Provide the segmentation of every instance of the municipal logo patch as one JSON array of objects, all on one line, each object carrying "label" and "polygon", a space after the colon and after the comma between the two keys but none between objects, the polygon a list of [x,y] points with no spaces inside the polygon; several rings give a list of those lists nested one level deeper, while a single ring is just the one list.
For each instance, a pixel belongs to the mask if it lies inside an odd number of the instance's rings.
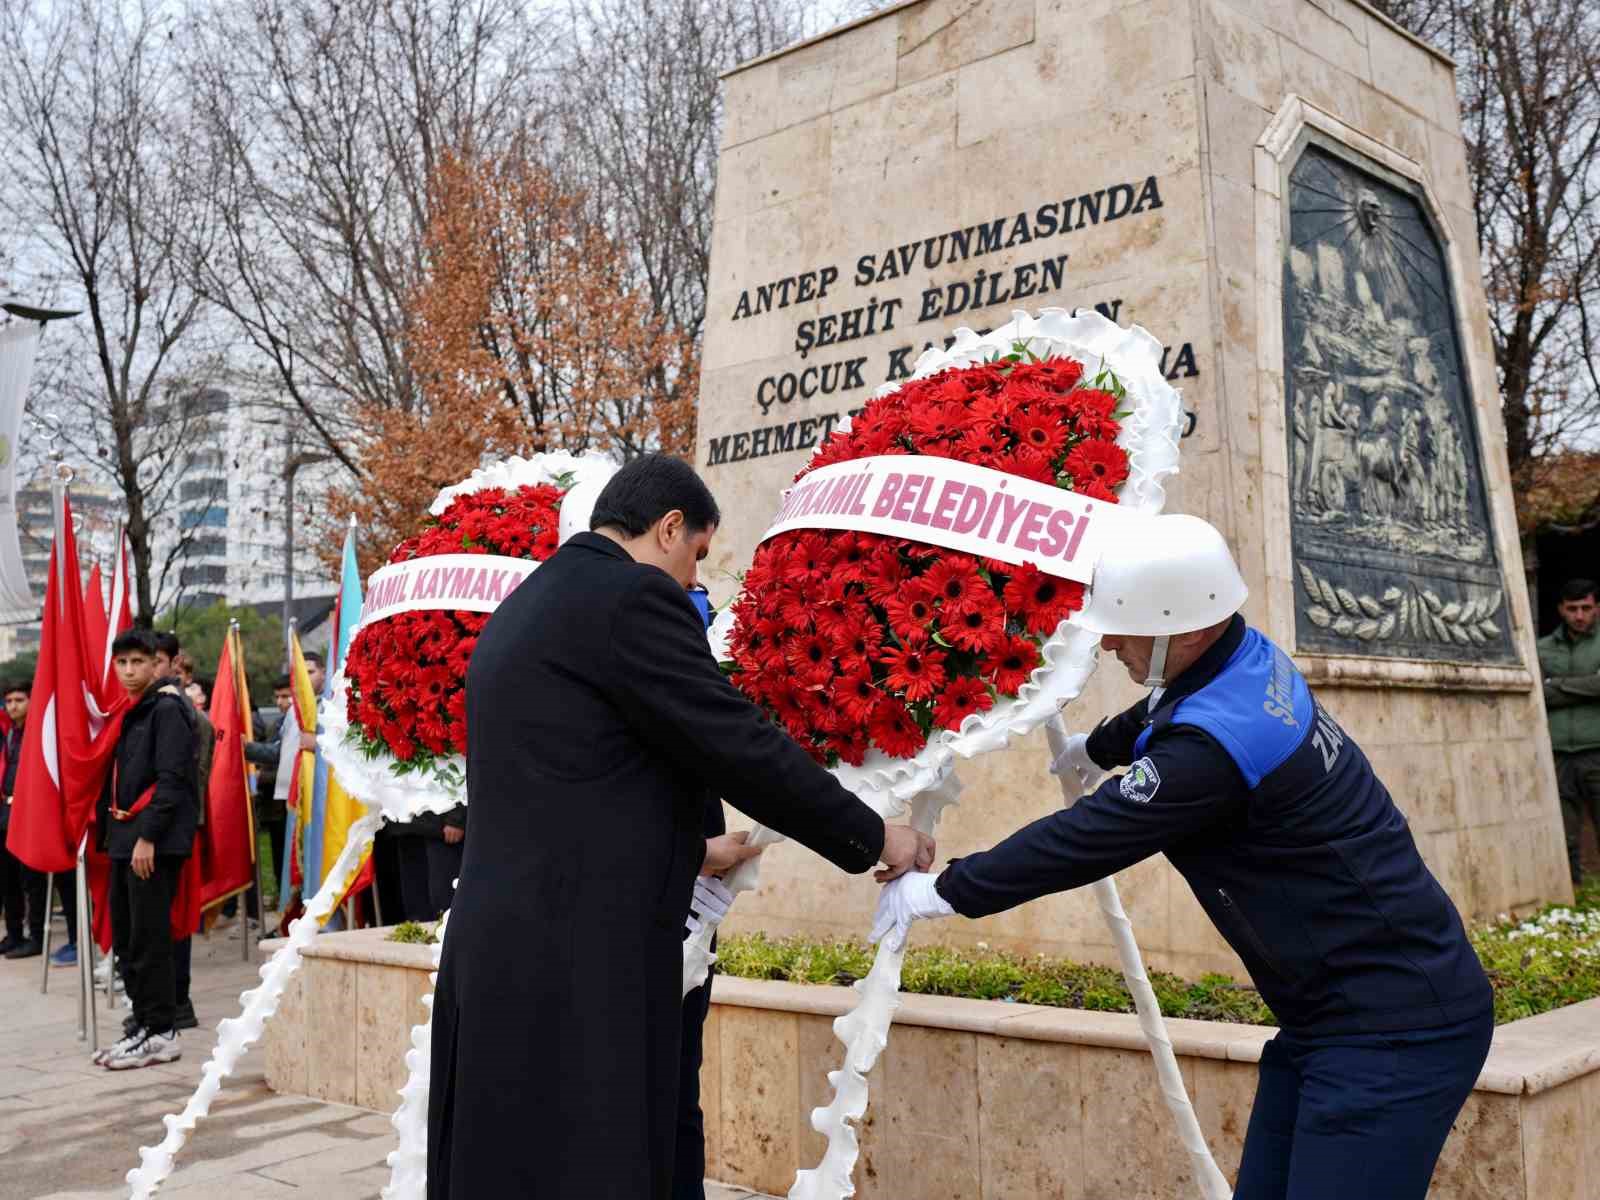
[{"label": "municipal logo patch", "polygon": [[1160,776],[1151,758],[1143,757],[1133,763],[1121,778],[1120,787],[1123,798],[1139,803],[1147,803],[1152,799],[1160,785]]}]

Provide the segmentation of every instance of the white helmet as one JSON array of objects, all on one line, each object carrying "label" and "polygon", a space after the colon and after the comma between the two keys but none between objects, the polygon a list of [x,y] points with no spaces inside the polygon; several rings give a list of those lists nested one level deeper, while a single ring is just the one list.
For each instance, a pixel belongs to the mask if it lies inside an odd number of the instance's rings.
[{"label": "white helmet", "polygon": [[1074,625],[1097,634],[1163,637],[1207,628],[1237,612],[1249,594],[1222,535],[1205,520],[1191,515],[1171,514],[1135,519],[1141,522],[1110,543],[1096,563],[1090,594],[1085,608],[1070,619]]}]

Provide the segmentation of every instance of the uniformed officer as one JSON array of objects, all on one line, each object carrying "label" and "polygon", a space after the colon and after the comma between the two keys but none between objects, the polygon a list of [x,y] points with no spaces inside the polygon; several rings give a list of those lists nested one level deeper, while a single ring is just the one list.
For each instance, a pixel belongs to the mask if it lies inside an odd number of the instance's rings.
[{"label": "uniformed officer", "polygon": [[[1078,620],[1152,693],[1129,710],[1070,740],[1053,769],[1077,777],[1088,794],[1071,806],[1027,825],[988,851],[955,860],[941,874],[911,873],[884,888],[873,936],[903,939],[913,919],[956,914],[977,918],[1094,881],[1164,852],[1246,968],[1281,1029],[1264,1050],[1234,1200],[1423,1200],[1441,1147],[1486,1058],[1492,1032],[1492,994],[1454,906],[1423,863],[1407,824],[1360,748],[1317,701],[1287,655],[1235,613],[1248,594],[1221,535],[1199,518],[1173,515],[1153,519],[1149,539],[1112,548],[1097,566],[1092,596]],[[1104,769],[1128,768],[1094,787]]]}]

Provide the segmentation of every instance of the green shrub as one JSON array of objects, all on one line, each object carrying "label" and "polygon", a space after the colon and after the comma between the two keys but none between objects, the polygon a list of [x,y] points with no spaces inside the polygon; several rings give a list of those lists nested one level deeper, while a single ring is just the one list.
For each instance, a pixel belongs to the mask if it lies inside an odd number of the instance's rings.
[{"label": "green shrub", "polygon": [[1600,882],[1580,887],[1573,906],[1549,906],[1521,922],[1504,917],[1499,922],[1473,931],[1472,940],[1494,988],[1497,1024],[1512,1021],[1600,996]]},{"label": "green shrub", "polygon": [[[1573,906],[1549,906],[1527,919],[1505,917],[1472,931],[1471,938],[1494,988],[1496,1023],[1503,1023],[1600,996],[1600,880],[1580,888]],[[901,989],[909,993],[955,996],[1111,1012],[1134,1012],[1133,1001],[1117,969],[1036,955],[1032,957],[990,950],[981,943],[974,950],[939,946],[912,947],[905,957]],[[756,933],[723,938],[718,949],[718,971],[734,977],[845,986],[865,976],[872,964],[873,948],[850,940],[814,941],[797,937],[777,939]],[[1208,974],[1195,981],[1160,972],[1150,972],[1151,984],[1164,1016],[1268,1025],[1275,1019],[1254,988],[1222,974]]]},{"label": "green shrub", "polygon": [[423,944],[433,944],[437,939],[437,923],[426,923],[411,921],[405,921],[396,925],[387,936],[387,940],[400,943]]}]

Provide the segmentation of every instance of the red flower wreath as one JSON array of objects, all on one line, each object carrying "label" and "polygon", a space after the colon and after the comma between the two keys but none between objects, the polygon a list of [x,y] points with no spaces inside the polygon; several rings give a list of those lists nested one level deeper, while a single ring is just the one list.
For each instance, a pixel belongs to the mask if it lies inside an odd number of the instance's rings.
[{"label": "red flower wreath", "polygon": [[[804,529],[779,535],[759,546],[737,603],[729,644],[733,681],[825,765],[861,765],[870,745],[895,758],[914,757],[935,729],[957,729],[968,716],[990,709],[999,697],[1013,697],[1042,661],[1041,646],[1084,601],[1083,585],[1020,566],[878,534]],[[920,454],[955,458],[1115,503],[1115,488],[1128,477],[1128,456],[1116,443],[1121,385],[1106,371],[1083,387],[1083,365],[1068,358],[1037,359],[1020,348],[1004,359],[939,372],[868,403],[848,429],[824,442],[800,476],[826,465],[878,455]]]},{"label": "red flower wreath", "polygon": [[[351,733],[370,757],[388,752],[401,772],[432,766],[435,760],[466,753],[465,675],[471,653],[489,615],[462,611],[419,611],[397,614],[363,628],[353,639],[344,668],[349,684],[348,710]],[[438,518],[430,518],[421,532],[401,543],[390,556],[389,563],[445,554],[493,554],[543,561],[557,550],[562,487],[540,484],[515,489],[487,488],[458,496]]]}]

